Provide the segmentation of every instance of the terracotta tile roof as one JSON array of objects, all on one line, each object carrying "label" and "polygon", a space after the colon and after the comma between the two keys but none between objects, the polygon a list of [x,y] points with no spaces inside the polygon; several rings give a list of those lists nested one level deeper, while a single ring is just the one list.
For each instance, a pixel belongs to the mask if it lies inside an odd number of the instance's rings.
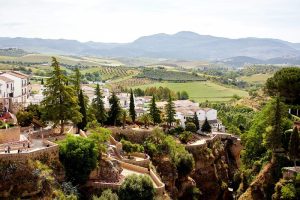
[{"label": "terracotta tile roof", "polygon": [[0,80],[1,80],[5,82],[14,82],[14,81],[4,76],[1,76],[0,74]]},{"label": "terracotta tile roof", "polygon": [[26,79],[30,76],[25,74],[24,74],[20,72],[14,71],[7,71],[9,72],[5,72],[11,75],[15,76],[22,79]]}]

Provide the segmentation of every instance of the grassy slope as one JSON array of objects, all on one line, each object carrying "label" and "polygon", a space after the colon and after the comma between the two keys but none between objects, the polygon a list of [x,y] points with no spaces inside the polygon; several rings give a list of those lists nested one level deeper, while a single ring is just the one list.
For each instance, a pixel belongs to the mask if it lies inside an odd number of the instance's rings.
[{"label": "grassy slope", "polygon": [[[183,90],[187,91],[190,97],[190,99],[194,100],[198,102],[203,102],[207,100],[210,101],[226,101],[230,100],[233,95],[236,94],[243,97],[249,95],[246,91],[230,88],[225,87],[208,81],[204,82],[194,82],[180,83],[160,82],[152,84],[144,85],[140,86],[141,87],[140,88],[144,89],[148,87],[157,87],[161,86],[170,88],[171,90],[178,91],[183,91]],[[139,86],[134,87],[136,88],[139,87]]]},{"label": "grassy slope", "polygon": [[242,76],[240,79],[247,82],[251,83],[260,84],[264,84],[268,78],[272,77],[274,75],[270,74],[253,74],[255,75],[247,76]]}]

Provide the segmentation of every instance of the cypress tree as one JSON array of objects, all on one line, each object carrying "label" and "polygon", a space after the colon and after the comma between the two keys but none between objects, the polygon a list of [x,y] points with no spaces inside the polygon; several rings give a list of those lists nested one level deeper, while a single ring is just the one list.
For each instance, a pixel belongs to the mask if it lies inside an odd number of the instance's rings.
[{"label": "cypress tree", "polygon": [[81,123],[80,121],[77,125],[78,129],[84,130],[87,124],[87,115],[85,101],[83,93],[81,89],[80,90],[79,95],[78,97],[80,109],[80,113],[82,114],[82,118]]},{"label": "cypress tree", "polygon": [[129,113],[132,119],[133,123],[135,122],[136,118],[136,114],[134,101],[134,97],[132,89],[131,88],[130,95],[130,102]]},{"label": "cypress tree", "polygon": [[275,100],[274,111],[270,119],[270,126],[267,128],[266,133],[265,141],[266,147],[270,149],[274,152],[277,149],[281,147],[282,147],[282,140],[281,142],[282,134],[282,117],[283,113],[281,103],[279,98],[278,96]]},{"label": "cypress tree", "polygon": [[107,115],[106,111],[104,107],[103,97],[101,92],[99,84],[97,84],[95,92],[95,97],[92,102],[92,107],[94,111],[95,116],[98,122],[101,124],[105,123],[107,119]]},{"label": "cypress tree", "polygon": [[64,132],[64,121],[70,120],[76,123],[81,122],[82,116],[79,110],[80,108],[78,104],[78,99],[73,87],[67,85],[68,79],[63,73],[56,58],[52,57],[52,63],[53,71],[45,86],[44,95],[45,97],[42,102],[43,107],[43,118],[47,120],[52,121],[56,124],[60,122],[61,126],[60,134]]},{"label": "cypress tree", "polygon": [[197,132],[200,128],[200,126],[198,117],[196,112],[194,112],[193,122],[196,126]]},{"label": "cypress tree", "polygon": [[289,155],[290,159],[292,159],[294,163],[295,168],[296,166],[296,160],[299,156],[300,153],[299,152],[300,149],[299,148],[300,143],[299,139],[299,135],[297,127],[294,127],[293,131],[290,137],[289,146]]},{"label": "cypress tree", "polygon": [[78,68],[75,69],[75,73],[72,77],[71,75],[71,80],[70,80],[78,96],[79,96],[81,87],[81,80],[82,76]]},{"label": "cypress tree", "polygon": [[172,100],[171,95],[169,95],[169,98],[165,108],[166,116],[166,121],[169,127],[169,129],[172,125],[172,123],[176,121],[175,118],[175,106]]},{"label": "cypress tree", "polygon": [[211,127],[207,119],[208,118],[206,118],[201,128],[201,131],[205,133],[207,133],[211,132]]},{"label": "cypress tree", "polygon": [[156,100],[154,95],[153,94],[152,98],[149,111],[150,111],[150,115],[152,118],[152,122],[153,120],[154,125],[161,123],[161,118],[160,113],[161,113],[159,109],[157,108],[156,104]]},{"label": "cypress tree", "polygon": [[117,121],[119,118],[121,113],[121,109],[119,99],[114,92],[113,92],[109,100],[110,105],[110,109],[108,113],[109,121],[110,124],[116,126],[117,122]]},{"label": "cypress tree", "polygon": [[44,85],[44,81],[42,77],[41,81],[41,85]]}]

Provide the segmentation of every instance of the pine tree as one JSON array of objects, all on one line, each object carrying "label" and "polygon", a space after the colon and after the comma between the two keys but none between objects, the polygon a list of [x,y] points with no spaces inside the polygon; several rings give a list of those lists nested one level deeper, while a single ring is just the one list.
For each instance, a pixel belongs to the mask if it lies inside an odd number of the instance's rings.
[{"label": "pine tree", "polygon": [[110,109],[108,113],[109,121],[110,124],[116,126],[117,122],[117,121],[119,118],[121,113],[121,109],[119,99],[114,92],[113,92],[109,100],[110,105]]},{"label": "pine tree", "polygon": [[207,133],[211,132],[211,127],[207,119],[208,118],[206,118],[201,128],[201,131],[205,133]]},{"label": "pine tree", "polygon": [[196,112],[194,113],[193,122],[196,126],[197,132],[200,128],[200,126],[198,117]]},{"label": "pine tree", "polygon": [[149,111],[150,111],[150,115],[154,124],[155,125],[161,123],[161,118],[160,113],[161,113],[159,109],[157,108],[156,104],[156,100],[154,95],[153,94],[152,98]]},{"label": "pine tree", "polygon": [[299,151],[300,151],[299,147],[300,143],[298,130],[297,127],[294,127],[294,129],[290,137],[289,146],[289,155],[290,159],[292,159],[294,163],[295,168],[296,166],[296,159],[299,158],[300,154]]},{"label": "pine tree", "polygon": [[105,123],[107,119],[107,114],[104,106],[103,97],[100,89],[99,84],[97,84],[95,92],[95,97],[92,102],[92,107],[94,111],[95,116],[98,122],[101,124]]},{"label": "pine tree", "polygon": [[76,123],[81,122],[82,116],[79,110],[78,102],[76,94],[73,88],[67,85],[67,77],[63,73],[56,58],[52,57],[52,63],[53,71],[45,86],[44,95],[45,97],[41,104],[44,106],[43,116],[44,114],[44,119],[58,123],[60,122],[61,126],[60,134],[64,132],[64,121],[70,120]]},{"label": "pine tree", "polygon": [[166,121],[169,127],[169,129],[172,125],[172,123],[176,121],[175,118],[175,106],[172,100],[171,95],[169,95],[169,98],[167,103],[165,107],[166,117]]},{"label": "pine tree", "polygon": [[80,130],[84,130],[87,124],[87,116],[86,105],[83,93],[81,89],[80,88],[80,92],[78,97],[80,109],[80,113],[82,114],[82,118],[81,122],[78,123],[77,126],[79,130],[82,129]]},{"label": "pine tree", "polygon": [[136,114],[134,101],[134,97],[132,89],[131,88],[130,95],[130,102],[129,113],[132,119],[133,123],[135,122],[136,118]]}]

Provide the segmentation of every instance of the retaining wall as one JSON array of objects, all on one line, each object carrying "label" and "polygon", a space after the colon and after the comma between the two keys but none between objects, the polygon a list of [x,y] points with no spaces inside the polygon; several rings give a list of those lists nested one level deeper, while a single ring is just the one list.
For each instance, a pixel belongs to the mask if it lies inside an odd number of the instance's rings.
[{"label": "retaining wall", "polygon": [[20,127],[18,126],[14,127],[13,127],[5,129],[0,129],[0,144],[3,143],[7,143],[17,141],[21,140],[20,139]]},{"label": "retaining wall", "polygon": [[10,161],[27,162],[29,158],[30,159],[35,160],[54,159],[52,160],[58,159],[59,155],[59,149],[58,145],[46,140],[44,142],[45,146],[46,146],[48,143],[49,147],[45,147],[43,149],[39,149],[31,151],[18,153],[13,153],[7,154],[9,153],[0,154],[0,160],[3,161]]}]

